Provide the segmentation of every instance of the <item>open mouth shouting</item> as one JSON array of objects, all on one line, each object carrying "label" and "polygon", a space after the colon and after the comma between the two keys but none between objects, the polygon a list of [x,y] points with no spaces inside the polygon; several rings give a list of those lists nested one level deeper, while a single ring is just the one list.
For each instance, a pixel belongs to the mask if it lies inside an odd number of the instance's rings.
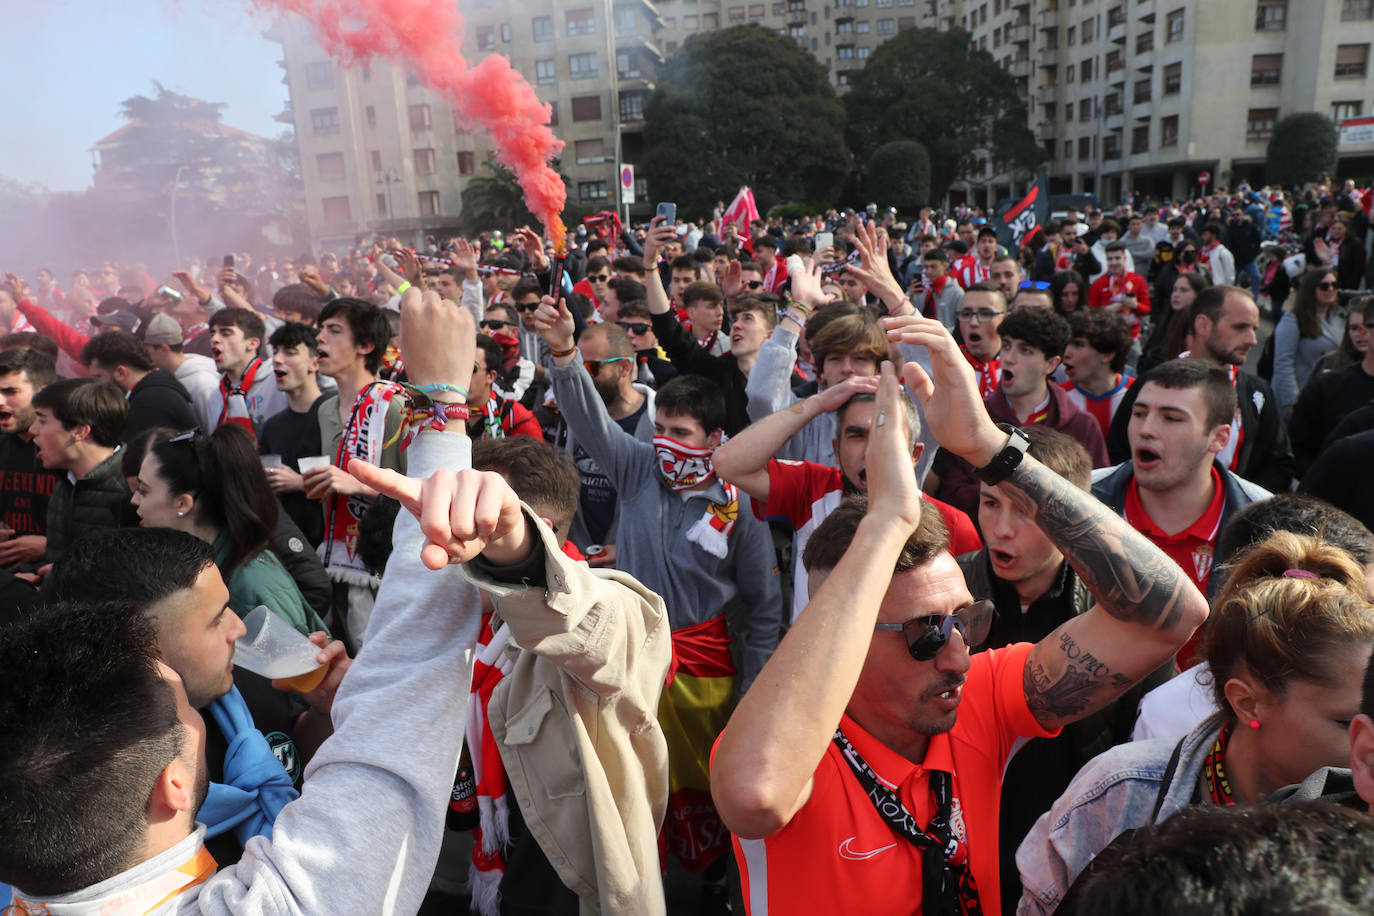
[{"label": "open mouth shouting", "polygon": [[1143,446],[1136,448],[1133,452],[1133,462],[1136,470],[1148,470],[1160,466],[1164,458],[1157,450]]}]

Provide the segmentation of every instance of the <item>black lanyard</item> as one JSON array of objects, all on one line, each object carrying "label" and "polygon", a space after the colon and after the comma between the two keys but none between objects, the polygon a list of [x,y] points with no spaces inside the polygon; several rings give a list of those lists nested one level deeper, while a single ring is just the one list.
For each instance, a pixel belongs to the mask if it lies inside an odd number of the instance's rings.
[{"label": "black lanyard", "polygon": [[960,844],[950,827],[953,805],[952,777],[948,772],[930,770],[929,780],[937,811],[925,831],[895,793],[887,788],[841,730],[837,727],[833,740],[879,815],[896,832],[921,851],[923,879],[922,913],[943,916],[974,916],[983,912],[966,854],[957,865],[953,861],[960,852]]}]

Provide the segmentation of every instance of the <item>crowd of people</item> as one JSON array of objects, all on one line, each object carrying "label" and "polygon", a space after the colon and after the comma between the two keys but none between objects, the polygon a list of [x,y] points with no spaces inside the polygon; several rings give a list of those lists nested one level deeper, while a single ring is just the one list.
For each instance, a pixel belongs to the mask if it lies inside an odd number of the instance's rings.
[{"label": "crowd of people", "polygon": [[[141,263],[75,273],[65,291],[48,268],[5,275],[0,302],[0,833],[0,880],[13,886],[15,913],[407,913],[465,896],[477,914],[667,913],[667,864],[694,876],[702,913],[1183,913],[1209,901],[1268,900],[1271,912],[1301,912],[1338,894],[1357,910],[1374,900],[1359,851],[1374,848],[1373,498],[1359,469],[1374,457],[1374,297],[1365,297],[1371,195],[1350,183],[1288,192],[1242,188],[1179,204],[1141,201],[1055,215],[1009,251],[981,212],[834,211],[812,219],[622,225],[608,212],[577,226],[565,251],[528,228],[406,245],[394,237],[301,259],[233,254],[154,275]],[[325,676],[305,692],[233,665],[243,617],[261,605],[314,642]],[[1235,860],[1284,863],[1252,876]]]}]

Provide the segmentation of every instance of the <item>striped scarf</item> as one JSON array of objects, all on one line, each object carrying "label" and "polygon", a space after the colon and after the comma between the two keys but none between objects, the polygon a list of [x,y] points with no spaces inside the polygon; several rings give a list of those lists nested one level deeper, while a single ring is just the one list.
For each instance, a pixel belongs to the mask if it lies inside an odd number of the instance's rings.
[{"label": "striped scarf", "polygon": [[248,395],[263,364],[263,359],[259,357],[253,360],[245,369],[238,384],[231,383],[227,374],[221,376],[220,389],[223,401],[222,410],[216,426],[231,422],[245,429],[256,442],[256,435],[248,405]]},{"label": "striped scarf", "polygon": [[469,878],[473,910],[483,916],[499,916],[499,887],[505,871],[504,851],[510,842],[507,779],[498,744],[491,730],[487,713],[494,689],[513,667],[513,661],[505,651],[510,639],[509,627],[499,620],[493,632],[493,613],[484,614],[477,643],[470,692],[466,739],[473,768],[480,822],[475,830]]}]

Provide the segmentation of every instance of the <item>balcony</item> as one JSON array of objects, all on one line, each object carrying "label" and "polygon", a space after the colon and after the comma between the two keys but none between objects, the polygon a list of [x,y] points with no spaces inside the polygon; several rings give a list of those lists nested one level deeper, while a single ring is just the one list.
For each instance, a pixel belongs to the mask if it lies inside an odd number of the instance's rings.
[{"label": "balcony", "polygon": [[615,45],[617,52],[635,49],[639,49],[639,53],[656,64],[661,64],[665,58],[663,52],[655,42],[638,31],[630,33],[617,33],[615,37]]},{"label": "balcony", "polygon": [[1059,10],[1044,8],[1038,12],[1037,27],[1041,30],[1050,30],[1057,29],[1059,25]]},{"label": "balcony", "polygon": [[1038,49],[1037,54],[1040,68],[1052,68],[1057,66],[1058,62],[1059,48],[1043,46]]},{"label": "balcony", "polygon": [[617,10],[621,8],[637,6],[641,8],[649,19],[654,32],[664,27],[664,23],[657,7],[651,0],[616,0],[614,5]]},{"label": "balcony", "polygon": [[289,100],[285,105],[282,111],[273,116],[273,120],[283,124],[294,125],[295,121],[293,108]]},{"label": "balcony", "polygon": [[1021,79],[1030,79],[1032,69],[1029,54],[1021,53],[1013,58],[1009,70],[1012,76]]},{"label": "balcony", "polygon": [[1031,37],[1031,30],[1028,23],[1018,23],[1010,27],[1007,40],[1013,43],[1020,44],[1029,44]]}]

